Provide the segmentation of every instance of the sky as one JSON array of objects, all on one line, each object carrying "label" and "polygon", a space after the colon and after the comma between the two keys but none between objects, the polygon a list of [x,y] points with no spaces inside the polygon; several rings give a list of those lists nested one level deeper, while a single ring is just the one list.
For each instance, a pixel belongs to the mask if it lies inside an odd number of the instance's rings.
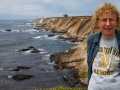
[{"label": "sky", "polygon": [[29,19],[42,18],[59,17],[63,17],[63,15],[67,14],[69,16],[86,16],[93,15],[95,11],[98,7],[101,4],[105,2],[109,2],[115,4],[120,11],[120,0],[0,0],[0,20],[4,20],[19,19]]}]

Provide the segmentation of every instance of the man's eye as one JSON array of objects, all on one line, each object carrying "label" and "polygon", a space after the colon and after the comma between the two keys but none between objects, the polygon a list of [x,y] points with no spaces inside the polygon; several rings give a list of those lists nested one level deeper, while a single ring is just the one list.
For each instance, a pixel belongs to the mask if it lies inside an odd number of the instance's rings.
[{"label": "man's eye", "polygon": [[106,22],[107,20],[108,19],[103,19],[100,21]]}]

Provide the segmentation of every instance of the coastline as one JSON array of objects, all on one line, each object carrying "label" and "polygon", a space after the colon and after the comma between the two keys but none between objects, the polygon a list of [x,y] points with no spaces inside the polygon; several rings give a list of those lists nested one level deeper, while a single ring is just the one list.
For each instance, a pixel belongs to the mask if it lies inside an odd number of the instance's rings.
[{"label": "coastline", "polygon": [[[79,43],[75,46],[71,48],[66,52],[61,52],[55,53],[50,56],[50,60],[55,62],[55,66],[52,66],[56,69],[63,69],[74,68],[74,79],[80,82],[81,84],[86,85],[87,85],[87,54],[86,56],[87,48],[87,37],[91,34],[95,32],[99,31],[99,29],[96,29],[92,23],[91,18],[92,16],[75,16],[73,17],[61,17],[43,18],[38,18],[34,20],[32,24],[36,27],[34,28],[40,31],[43,29],[42,27],[44,27],[45,30],[50,30],[54,33],[55,32],[59,33],[63,33],[62,35],[57,38],[67,40],[71,42],[77,42]],[[75,84],[75,82],[72,83]]]}]

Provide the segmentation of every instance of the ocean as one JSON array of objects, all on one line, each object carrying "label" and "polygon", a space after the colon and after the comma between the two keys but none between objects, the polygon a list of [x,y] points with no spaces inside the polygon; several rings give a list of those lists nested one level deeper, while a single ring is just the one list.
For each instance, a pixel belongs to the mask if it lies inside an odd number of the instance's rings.
[{"label": "ocean", "polygon": [[[33,29],[33,26],[28,25],[27,23],[33,21],[31,20],[0,20],[0,90],[25,90],[43,88],[47,88],[59,86],[69,86],[63,79],[62,77],[66,75],[70,75],[71,74],[69,70],[68,69],[60,70],[55,70],[53,67],[54,63],[50,61],[49,56],[54,53],[57,52],[64,52],[77,44],[66,41],[58,39],[56,38],[62,33],[52,33],[50,30],[46,31],[45,30],[40,32],[37,30]],[[25,80],[17,81],[12,78],[13,75],[17,75],[15,74],[20,74],[33,75],[34,77]],[[16,52],[18,51],[29,47],[32,46],[38,49],[38,50],[42,50],[44,52],[34,53],[30,53],[30,51],[22,52]],[[20,71],[10,71],[15,68],[19,66],[23,66],[32,67],[29,69],[25,70],[21,69]],[[49,34],[54,34],[56,35],[52,37],[48,37]],[[5,31],[9,29],[11,30],[9,31]]]}]

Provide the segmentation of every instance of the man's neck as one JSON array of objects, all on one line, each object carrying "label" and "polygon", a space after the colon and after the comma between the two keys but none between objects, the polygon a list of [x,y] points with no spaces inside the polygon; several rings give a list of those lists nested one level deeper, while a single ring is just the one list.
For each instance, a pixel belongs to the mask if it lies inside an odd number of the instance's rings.
[{"label": "man's neck", "polygon": [[115,32],[113,35],[103,35],[102,33],[102,37],[106,38],[107,39],[113,38],[115,36]]}]

